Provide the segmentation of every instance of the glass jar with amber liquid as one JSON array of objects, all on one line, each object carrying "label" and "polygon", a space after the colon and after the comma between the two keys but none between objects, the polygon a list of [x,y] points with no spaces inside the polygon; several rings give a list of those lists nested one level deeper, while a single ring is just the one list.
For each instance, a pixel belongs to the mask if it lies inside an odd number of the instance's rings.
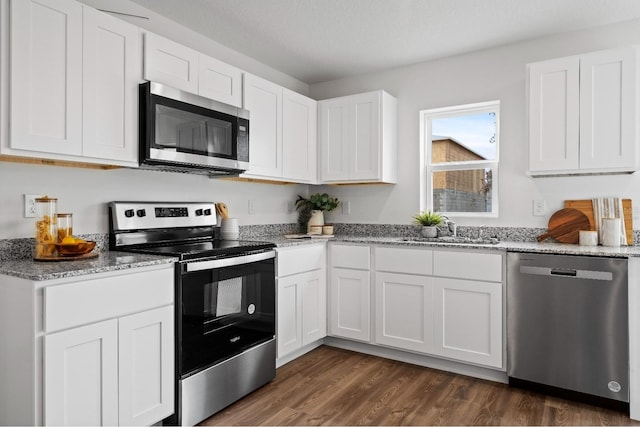
[{"label": "glass jar with amber liquid", "polygon": [[57,224],[56,220],[57,208],[57,199],[46,196],[35,199],[36,217],[35,258],[41,258],[52,257],[56,254]]},{"label": "glass jar with amber liquid", "polygon": [[56,215],[57,223],[57,243],[68,243],[64,239],[68,237],[73,239],[73,217],[71,213],[59,213]]}]

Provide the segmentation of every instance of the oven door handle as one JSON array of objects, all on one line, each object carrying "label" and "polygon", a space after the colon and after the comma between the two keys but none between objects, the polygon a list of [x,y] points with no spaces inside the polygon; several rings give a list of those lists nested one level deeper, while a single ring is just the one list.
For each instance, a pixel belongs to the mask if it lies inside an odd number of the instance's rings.
[{"label": "oven door handle", "polygon": [[260,253],[242,256],[218,259],[214,260],[204,261],[188,262],[184,264],[184,272],[193,272],[233,266],[251,263],[269,259],[275,258],[275,251],[268,251]]}]

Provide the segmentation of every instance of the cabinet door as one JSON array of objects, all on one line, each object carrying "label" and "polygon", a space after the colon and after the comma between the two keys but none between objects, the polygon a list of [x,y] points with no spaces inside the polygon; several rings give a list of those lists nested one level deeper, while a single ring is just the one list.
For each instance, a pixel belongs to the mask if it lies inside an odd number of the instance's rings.
[{"label": "cabinet door", "polygon": [[302,346],[306,345],[325,337],[327,332],[326,297],[326,269],[312,271],[304,274],[301,301],[302,331]]},{"label": "cabinet door", "polygon": [[199,56],[198,89],[199,95],[225,103],[238,107],[242,107],[242,72],[241,70],[214,58],[201,54]]},{"label": "cabinet door", "polygon": [[601,169],[605,168],[635,170],[636,158],[635,154],[637,113],[636,103],[637,95],[637,80],[636,51],[633,47],[594,53],[581,56],[580,63],[580,169]]},{"label": "cabinet door", "polygon": [[180,44],[152,33],[144,33],[144,76],[146,80],[157,82],[193,93],[198,94],[198,68],[199,52]]},{"label": "cabinet door", "polygon": [[317,101],[287,89],[283,89],[282,108],[282,129],[283,177],[289,180],[301,182],[315,182],[317,178],[316,174],[317,168],[317,147],[316,143],[317,127]]},{"label": "cabinet door", "polygon": [[141,80],[140,44],[138,28],[126,22],[88,7],[84,7],[83,38],[83,152],[84,156],[137,163],[138,131],[137,109],[138,97],[138,84]]},{"label": "cabinet door", "polygon": [[303,274],[298,274],[278,279],[277,332],[277,358],[283,357],[302,346],[302,330],[301,297]]},{"label": "cabinet door", "polygon": [[431,353],[433,349],[433,277],[377,272],[376,277],[376,343],[424,353]]},{"label": "cabinet door", "polygon": [[23,0],[11,2],[11,29],[10,88],[11,94],[10,117],[10,148],[62,154],[80,155],[82,139],[82,4],[72,0]]},{"label": "cabinet door", "polygon": [[578,57],[571,57],[531,64],[528,66],[529,98],[529,168],[531,172],[542,171],[557,171],[576,170],[579,166],[579,119],[580,115],[579,86],[579,69],[580,65]]},{"label": "cabinet door", "polygon": [[135,314],[119,319],[118,324],[119,356],[119,425],[150,425],[160,421],[174,412],[174,314],[173,305]]},{"label": "cabinet door", "polygon": [[503,357],[502,343],[503,339],[502,326],[502,283],[482,282],[467,280],[440,278],[434,278],[434,352],[439,355],[453,359],[468,362],[499,368],[503,365]]},{"label": "cabinet door", "polygon": [[118,425],[118,321],[114,319],[44,336],[44,425]]},{"label": "cabinet door", "polygon": [[331,272],[330,293],[330,335],[338,336],[366,342],[370,341],[370,271],[366,271],[337,268],[332,268]]},{"label": "cabinet door", "polygon": [[348,143],[349,133],[349,107],[348,98],[344,97],[325,101],[320,101],[318,105],[320,110],[319,117],[320,125],[319,123],[320,159],[320,181],[325,182],[349,180],[349,147]]},{"label": "cabinet door", "polygon": [[381,171],[380,163],[381,149],[381,128],[380,124],[381,92],[370,92],[350,97],[349,106],[349,180],[379,180]]},{"label": "cabinet door", "polygon": [[270,177],[282,177],[282,122],[281,118],[282,104],[282,87],[260,78],[244,73],[244,108],[250,111],[250,132],[249,155],[250,167],[246,174]]}]

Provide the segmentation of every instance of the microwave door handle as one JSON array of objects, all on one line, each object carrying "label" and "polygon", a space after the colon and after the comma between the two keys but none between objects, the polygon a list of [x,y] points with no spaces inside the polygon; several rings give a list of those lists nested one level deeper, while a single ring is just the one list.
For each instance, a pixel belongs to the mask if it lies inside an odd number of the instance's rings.
[{"label": "microwave door handle", "polygon": [[227,267],[251,263],[269,259],[275,258],[275,250],[266,252],[242,256],[236,257],[217,259],[205,261],[189,262],[185,263],[185,272],[193,272]]}]

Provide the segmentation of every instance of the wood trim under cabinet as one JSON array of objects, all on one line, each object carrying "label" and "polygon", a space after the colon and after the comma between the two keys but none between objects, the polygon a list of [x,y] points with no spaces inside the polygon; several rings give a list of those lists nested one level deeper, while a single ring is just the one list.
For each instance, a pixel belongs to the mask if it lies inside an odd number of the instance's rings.
[{"label": "wood trim under cabinet", "polygon": [[12,162],[17,163],[33,164],[53,166],[59,166],[70,167],[106,170],[123,168],[121,166],[102,164],[96,164],[79,162],[62,160],[55,160],[38,158],[34,158],[6,155],[0,155],[0,161]]}]

